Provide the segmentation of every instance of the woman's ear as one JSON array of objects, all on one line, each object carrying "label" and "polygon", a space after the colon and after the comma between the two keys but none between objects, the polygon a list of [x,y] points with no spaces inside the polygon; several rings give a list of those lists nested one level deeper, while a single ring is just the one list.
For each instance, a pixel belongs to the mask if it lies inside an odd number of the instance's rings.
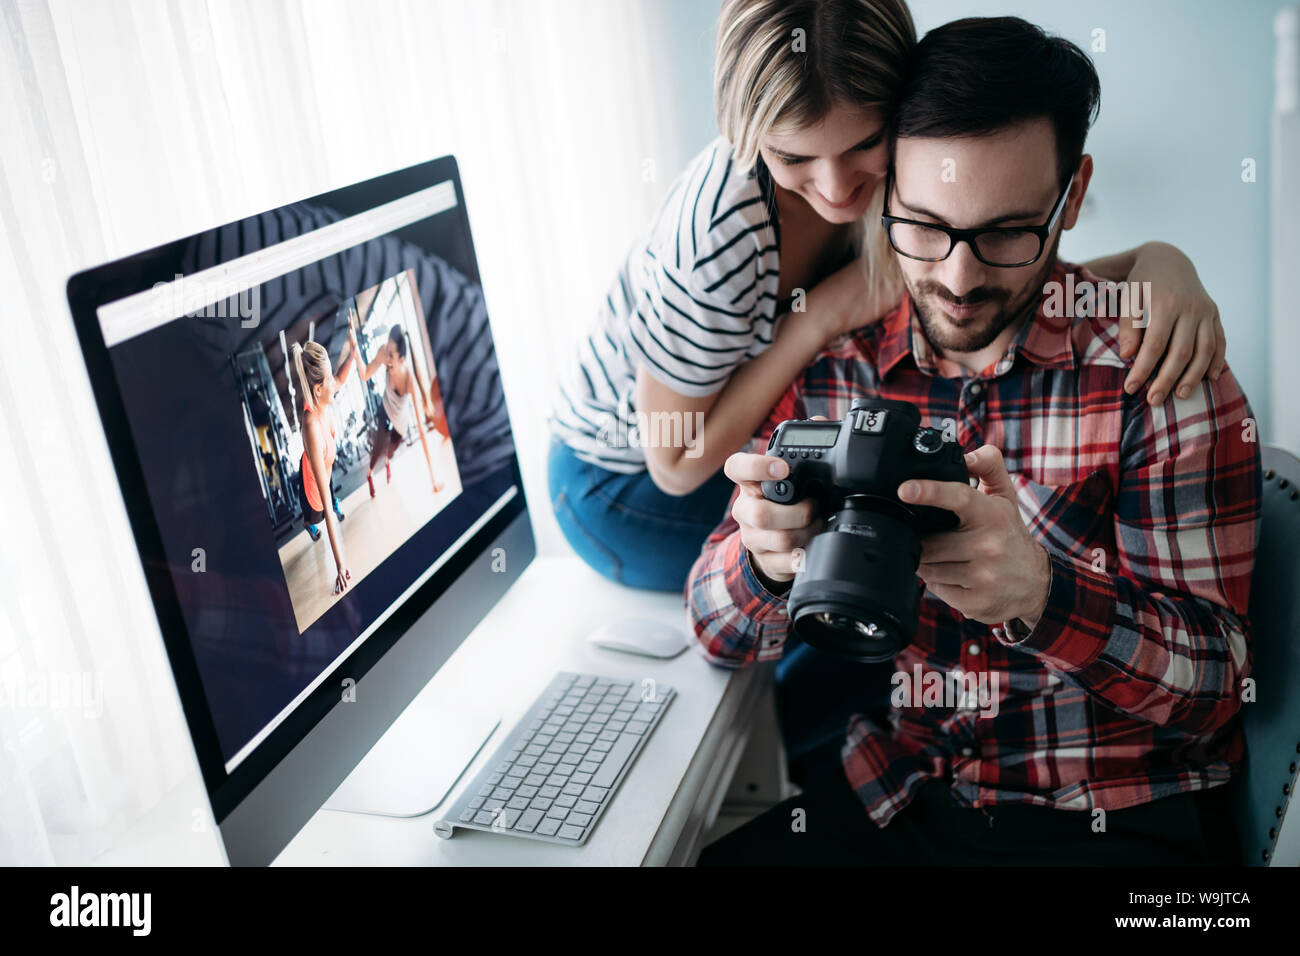
[{"label": "woman's ear", "polygon": [[1093,161],[1091,155],[1085,153],[1081,159],[1079,168],[1074,177],[1071,187],[1070,194],[1066,199],[1065,208],[1062,215],[1064,231],[1073,228],[1078,219],[1080,210],[1089,185],[1093,169]]}]

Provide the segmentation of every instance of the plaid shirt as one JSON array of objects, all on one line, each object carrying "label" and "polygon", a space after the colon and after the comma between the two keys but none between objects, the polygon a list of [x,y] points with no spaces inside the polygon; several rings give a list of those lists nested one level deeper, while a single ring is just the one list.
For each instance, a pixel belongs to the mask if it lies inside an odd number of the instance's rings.
[{"label": "plaid shirt", "polygon": [[[931,350],[906,298],[891,314],[823,351],[774,408],[754,448],[763,450],[777,423],[819,415],[841,420],[855,397],[901,398],[919,406],[923,422],[953,428],[965,452],[990,443],[1002,450],[1026,525],[1050,553],[1051,581],[1046,609],[1035,629],[992,627],[964,618],[926,590],[915,641],[895,658],[895,680],[935,673],[949,684],[984,679],[993,696],[983,707],[968,696],[894,701],[886,727],[859,713],[850,718],[842,759],[850,783],[879,827],[906,805],[926,778],[951,776],[958,804],[1026,803],[1071,810],[1116,809],[1226,782],[1244,757],[1244,739],[1236,715],[1251,660],[1247,608],[1261,494],[1260,460],[1250,408],[1231,372],[1155,409],[1122,388],[1130,363],[1120,357],[1115,319],[1047,317],[1041,308],[999,360],[974,378]],[[767,591],[756,577],[730,514],[707,540],[686,584],[688,610],[701,651],[713,663],[732,667],[781,657],[789,628],[784,599]],[[1080,267],[1058,263],[1051,278],[1063,283],[1066,271],[1096,282]]]}]

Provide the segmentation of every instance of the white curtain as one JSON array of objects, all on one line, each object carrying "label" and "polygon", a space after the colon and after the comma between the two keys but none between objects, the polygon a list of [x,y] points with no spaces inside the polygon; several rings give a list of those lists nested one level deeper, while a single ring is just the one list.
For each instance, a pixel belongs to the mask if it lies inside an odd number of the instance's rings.
[{"label": "white curtain", "polygon": [[320,0],[64,0],[0,0],[0,451],[0,805],[0,863],[91,863],[120,846],[164,795],[195,784],[197,772],[64,297],[65,279],[78,270],[273,207],[447,153],[458,155],[525,479],[544,552],[559,547],[544,488],[545,416],[555,370],[599,300],[623,251],[651,216],[671,176],[700,144],[677,142],[660,16],[643,0],[324,2]]}]

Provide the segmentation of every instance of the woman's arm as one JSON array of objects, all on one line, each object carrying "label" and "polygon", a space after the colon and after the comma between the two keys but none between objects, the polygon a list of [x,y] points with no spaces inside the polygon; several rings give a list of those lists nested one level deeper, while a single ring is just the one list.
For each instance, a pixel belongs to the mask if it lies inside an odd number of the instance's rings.
[{"label": "woman's arm", "polygon": [[356,360],[358,353],[357,349],[349,343],[348,353],[346,358],[342,361],[338,372],[335,376],[336,382],[340,388],[344,385],[354,364],[357,364]]},{"label": "woman's arm", "polygon": [[1176,387],[1179,397],[1186,397],[1208,372],[1211,380],[1217,380],[1225,365],[1226,340],[1216,305],[1204,288],[1191,261],[1178,248],[1164,242],[1150,242],[1126,252],[1100,257],[1084,264],[1092,272],[1111,281],[1150,282],[1151,301],[1142,303],[1146,328],[1126,317],[1122,320],[1120,334],[1121,354],[1127,357],[1137,354],[1124,387],[1131,395],[1146,382],[1161,359],[1160,372],[1147,388],[1150,405],[1160,405]]},{"label": "woman's arm", "polygon": [[406,369],[405,380],[399,396],[404,400],[409,400],[413,406],[416,419],[416,429],[428,468],[434,493],[440,491],[432,461],[431,453],[425,436],[425,410],[422,402],[416,401],[416,396],[422,394],[422,382],[415,374],[415,364],[412,360]]},{"label": "woman's arm", "polygon": [[[358,371],[363,381],[367,381],[374,375],[382,361],[387,343],[377,351],[375,358],[364,366],[358,358],[357,365]],[[354,330],[349,329],[349,338],[352,348],[356,355],[360,356],[360,351]]]},{"label": "woman's arm", "polygon": [[310,420],[305,423],[303,430],[304,446],[310,462],[325,516],[325,520],[337,571],[333,593],[341,593],[348,585],[350,574],[346,566],[342,539],[332,507],[332,493],[330,487],[330,476],[326,473],[319,421]]},{"label": "woman's arm", "polygon": [[[862,263],[856,260],[815,286],[806,296],[807,312],[787,314],[781,321],[773,344],[756,358],[741,365],[717,394],[700,397],[685,396],[660,383],[639,364],[636,379],[635,407],[647,417],[653,435],[642,435],[647,467],[656,485],[668,495],[687,495],[699,487],[720,469],[727,457],[748,442],[780,398],[828,343],[840,334],[879,318],[880,309],[863,303]],[[682,418],[682,428],[666,430],[693,440],[689,447],[662,446],[656,439],[663,431],[655,426],[660,422],[675,422],[675,414]],[[693,428],[700,414],[704,416],[702,428]]]}]

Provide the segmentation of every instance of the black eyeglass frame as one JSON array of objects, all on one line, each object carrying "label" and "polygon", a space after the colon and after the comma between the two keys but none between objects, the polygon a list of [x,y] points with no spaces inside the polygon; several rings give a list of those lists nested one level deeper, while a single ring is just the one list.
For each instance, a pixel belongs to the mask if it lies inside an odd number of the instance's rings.
[{"label": "black eyeglass frame", "polygon": [[[1031,265],[1040,259],[1049,237],[1064,209],[1066,198],[1069,194],[1076,173],[1072,173],[1053,207],[1045,224],[1034,226],[994,227],[971,229],[960,229],[936,223],[924,222],[890,215],[888,211],[893,179],[893,168],[887,172],[886,191],[881,222],[891,247],[900,255],[917,261],[938,262],[948,258],[959,242],[966,242],[977,260],[988,266],[996,268],[1018,268]],[[1039,239],[1038,250],[1032,258],[1016,263],[996,263],[988,261],[980,252],[976,241],[981,235],[1002,233],[1031,233]],[[892,225],[897,223],[927,228],[947,234],[950,248],[941,256],[931,258],[912,255],[899,248],[892,234]]]}]

